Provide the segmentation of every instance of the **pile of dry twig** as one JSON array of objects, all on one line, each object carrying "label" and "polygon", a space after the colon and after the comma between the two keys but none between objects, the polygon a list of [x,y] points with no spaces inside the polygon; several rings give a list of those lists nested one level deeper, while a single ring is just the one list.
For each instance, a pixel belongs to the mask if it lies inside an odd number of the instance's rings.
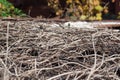
[{"label": "pile of dry twig", "polygon": [[120,74],[120,32],[108,29],[81,29],[58,26],[60,27],[53,27],[49,25],[52,23],[45,23],[30,21],[1,21],[0,24],[0,80],[53,80],[119,80]]}]

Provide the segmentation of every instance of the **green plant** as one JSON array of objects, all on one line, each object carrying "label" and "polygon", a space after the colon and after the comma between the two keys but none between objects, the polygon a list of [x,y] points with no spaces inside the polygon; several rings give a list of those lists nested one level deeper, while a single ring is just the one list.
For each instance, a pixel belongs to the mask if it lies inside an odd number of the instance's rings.
[{"label": "green plant", "polygon": [[65,0],[65,4],[66,2],[64,9],[60,3],[60,0],[48,0],[48,6],[52,7],[55,11],[56,15],[62,17],[60,16],[65,15],[65,17],[67,17],[71,19],[75,19],[86,20],[102,20],[102,15],[103,7],[101,5],[101,0]]},{"label": "green plant", "polygon": [[10,3],[6,0],[0,0],[0,16],[3,17],[9,17],[22,16],[20,17],[25,16],[26,16],[22,11],[16,8]]}]

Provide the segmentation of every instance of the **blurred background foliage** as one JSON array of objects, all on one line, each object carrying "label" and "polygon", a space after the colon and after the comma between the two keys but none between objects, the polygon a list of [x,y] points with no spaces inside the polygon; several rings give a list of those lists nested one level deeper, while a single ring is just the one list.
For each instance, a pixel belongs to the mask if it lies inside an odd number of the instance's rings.
[{"label": "blurred background foliage", "polygon": [[100,0],[64,0],[66,1],[66,5],[63,9],[61,6],[59,0],[49,0],[48,5],[48,6],[52,7],[55,11],[57,16],[63,17],[67,17],[71,19],[76,19],[85,20],[89,19],[87,20],[102,20],[102,12],[104,8],[101,6]]},{"label": "blurred background foliage", "polygon": [[[63,17],[75,20],[102,20],[102,16],[103,18],[102,14],[107,14],[109,11],[107,5],[108,5],[106,2],[106,5],[105,3],[103,7],[102,2],[101,0],[64,0],[65,4],[65,6],[63,7],[60,1],[61,0],[48,0],[48,6],[49,6],[55,10],[56,15],[62,18]],[[116,0],[112,0],[113,2]],[[108,17],[110,17],[109,15]]]},{"label": "blurred background foliage", "polygon": [[[23,17],[27,15],[28,16],[33,17],[37,17],[42,16],[42,18],[59,18],[75,20],[99,20],[108,19],[106,20],[113,19],[120,19],[120,7],[117,8],[116,3],[118,6],[118,1],[120,0],[0,0],[0,17],[17,17],[15,16]],[[23,13],[24,11],[26,14]],[[22,11],[23,9],[23,12]]]},{"label": "blurred background foliage", "polygon": [[21,9],[20,11],[19,9],[14,7],[11,3],[6,0],[0,0],[0,17],[16,17],[17,16],[22,17],[27,15],[23,13]]}]

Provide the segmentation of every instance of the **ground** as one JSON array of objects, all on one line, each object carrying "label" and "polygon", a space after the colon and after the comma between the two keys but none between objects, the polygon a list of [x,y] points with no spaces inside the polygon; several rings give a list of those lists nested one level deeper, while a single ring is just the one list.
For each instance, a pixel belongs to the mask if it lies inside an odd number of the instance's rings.
[{"label": "ground", "polygon": [[[94,28],[90,29],[86,28],[80,28],[65,26],[61,25],[64,23],[60,22],[61,23],[55,22],[45,22],[25,20],[26,21],[5,21],[1,20],[0,23],[0,80],[53,80],[119,80],[120,74],[120,53],[120,32],[115,30],[109,29],[102,29]],[[51,26],[51,25],[56,23],[60,24],[58,25],[60,26]]]}]

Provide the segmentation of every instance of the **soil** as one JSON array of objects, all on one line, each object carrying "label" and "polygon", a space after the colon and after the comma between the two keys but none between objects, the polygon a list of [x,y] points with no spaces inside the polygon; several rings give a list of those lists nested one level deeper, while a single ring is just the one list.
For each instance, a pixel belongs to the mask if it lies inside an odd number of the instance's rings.
[{"label": "soil", "polygon": [[59,23],[60,26],[54,27],[50,25],[56,23],[57,22],[50,22],[52,23],[47,22],[31,21],[28,20],[24,21],[2,21],[1,19],[0,24],[0,80],[53,80],[119,80],[120,74],[120,32],[110,29],[81,29],[61,26],[62,24],[63,23]]}]

